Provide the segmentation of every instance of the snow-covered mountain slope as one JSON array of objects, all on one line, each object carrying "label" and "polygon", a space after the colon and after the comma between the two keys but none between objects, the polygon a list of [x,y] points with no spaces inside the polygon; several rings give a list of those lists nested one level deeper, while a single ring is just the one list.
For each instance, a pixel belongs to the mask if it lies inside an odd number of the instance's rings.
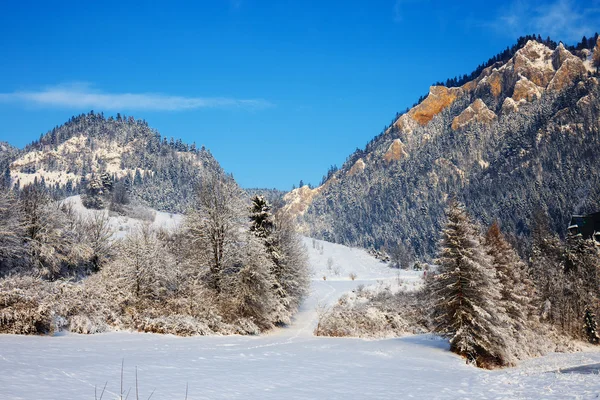
[{"label": "snow-covered mountain slope", "polygon": [[[389,127],[351,155],[340,169],[329,174],[322,186],[312,189],[307,186],[296,189],[285,196],[285,210],[298,218],[306,235],[353,246],[372,247],[394,246],[399,242],[413,250],[419,258],[432,258],[444,217],[444,209],[450,196],[456,196],[476,219],[488,225],[496,219],[500,220],[505,231],[524,238],[531,232],[534,210],[548,212],[553,229],[564,235],[571,214],[595,212],[600,194],[600,164],[594,155],[600,153],[599,140],[600,87],[598,77],[589,67],[591,50],[581,51],[536,41],[528,40],[510,56],[501,57],[460,86],[431,86],[428,95],[411,109],[395,118]],[[596,44],[594,52],[600,58],[600,46]]]},{"label": "snow-covered mountain slope", "polygon": [[[317,320],[317,304],[332,304],[344,292],[361,284],[360,275],[367,282],[395,280],[397,273],[361,251],[319,241],[312,251],[312,239],[305,239],[315,271],[326,273],[328,257],[336,258],[343,274],[356,270],[357,280],[315,277],[312,282],[312,291],[292,325],[263,336],[194,337],[186,338],[172,336],[121,332],[86,336],[69,334],[53,337],[0,335],[0,398],[12,399],[61,400],[93,398],[95,386],[99,395],[106,383],[105,399],[117,399],[120,391],[121,360],[125,362],[123,387],[125,392],[132,388],[129,398],[135,397],[135,371],[136,365],[141,398],[163,399],[185,398],[187,384],[189,399],[386,399],[409,398],[444,399],[478,398],[521,399],[555,398],[593,398],[600,393],[597,371],[600,358],[600,353],[556,354],[522,363],[519,367],[495,371],[488,371],[465,365],[464,360],[448,351],[446,342],[428,334],[397,339],[372,340],[314,337],[312,331]],[[580,373],[559,371],[584,365]],[[418,279],[402,271],[401,279]]]}]

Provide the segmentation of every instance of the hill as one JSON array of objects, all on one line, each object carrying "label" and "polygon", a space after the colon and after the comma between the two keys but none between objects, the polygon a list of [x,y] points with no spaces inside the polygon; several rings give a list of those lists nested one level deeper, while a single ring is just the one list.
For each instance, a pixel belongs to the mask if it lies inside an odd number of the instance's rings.
[{"label": "hill", "polygon": [[52,190],[56,196],[61,198],[82,192],[86,185],[93,177],[108,174],[114,184],[122,183],[134,196],[149,206],[163,211],[183,212],[187,207],[196,183],[204,170],[222,172],[220,166],[208,150],[184,143],[180,140],[167,140],[144,121],[119,115],[107,118],[92,111],[72,118],[65,124],[53,129],[17,153],[12,152],[11,162],[4,174],[10,177],[13,186],[20,187],[36,182],[44,185]]}]

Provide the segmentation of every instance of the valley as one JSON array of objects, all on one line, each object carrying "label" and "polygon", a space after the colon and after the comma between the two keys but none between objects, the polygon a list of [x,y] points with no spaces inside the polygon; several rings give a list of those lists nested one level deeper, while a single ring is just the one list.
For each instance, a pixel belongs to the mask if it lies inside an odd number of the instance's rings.
[{"label": "valley", "polygon": [[[113,6],[106,27],[123,15],[129,20],[107,44],[123,69],[99,67],[95,74],[109,86],[77,81],[28,88],[30,82],[43,82],[25,68],[0,68],[0,116],[7,121],[0,138],[0,400],[155,399],[599,399],[600,393],[600,36],[574,37],[570,24],[592,31],[582,16],[556,26],[567,42],[528,32],[509,43],[487,24],[439,15],[438,21],[453,21],[452,28],[428,18],[400,36],[398,32],[411,23],[400,10],[414,7],[428,15],[446,8],[396,0],[393,25],[377,15],[363,18],[375,5],[351,12],[346,8],[315,18],[328,4],[287,15],[297,4],[286,2],[245,14],[252,5],[246,0],[199,4],[187,24],[177,6],[162,10],[141,41],[147,9]],[[9,50],[41,75],[82,77],[96,65],[110,64],[107,49],[92,41],[69,54],[72,36],[58,40],[48,34],[48,41],[31,41],[55,52]],[[545,20],[568,16],[570,8],[588,16],[599,12],[560,1]],[[324,174],[319,184],[305,183],[304,177],[320,168]],[[535,15],[545,9],[536,5],[528,23],[545,32]],[[461,74],[429,86],[429,82],[460,70]],[[44,33],[69,27],[63,19]],[[88,14],[101,21],[105,9]],[[460,41],[446,38],[464,29]],[[285,190],[282,182],[300,182]]]},{"label": "valley", "polygon": [[[324,280],[319,276],[313,276],[310,293],[289,327],[279,328],[262,336],[182,337],[130,332],[115,332],[93,335],[59,334],[52,337],[39,337],[4,335],[0,338],[1,387],[4,399],[75,400],[93,397],[96,389],[100,393],[106,382],[105,399],[119,399],[121,363],[124,359],[123,389],[132,398],[135,393],[135,369],[137,365],[140,398],[165,399],[184,399],[187,385],[189,399],[307,399],[415,398],[447,399],[476,398],[536,398],[559,399],[593,398],[598,394],[597,373],[559,372],[600,362],[600,352],[592,351],[569,354],[554,354],[520,363],[518,367],[488,372],[465,364],[461,358],[449,352],[445,341],[429,334],[381,339],[325,338],[312,336],[318,320],[317,306],[335,303],[342,294],[359,286],[390,282],[400,278],[418,285],[421,273],[393,271],[361,250],[319,241],[324,253],[312,248],[312,240],[306,239],[313,271],[318,275],[326,271],[327,260],[332,256],[340,267],[340,274]],[[345,278],[351,271],[359,275],[356,281]]]}]

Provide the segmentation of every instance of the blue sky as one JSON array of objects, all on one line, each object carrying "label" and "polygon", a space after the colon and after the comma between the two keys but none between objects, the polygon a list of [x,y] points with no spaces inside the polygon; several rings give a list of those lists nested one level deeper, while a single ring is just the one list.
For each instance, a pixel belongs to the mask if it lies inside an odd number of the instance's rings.
[{"label": "blue sky", "polygon": [[513,0],[507,2],[390,0],[357,1],[215,0],[194,2],[118,1],[5,2],[0,13],[0,139],[21,147],[73,115],[92,110],[114,116],[117,112],[145,119],[163,135],[206,146],[243,187],[263,187],[289,189],[301,179],[316,185],[331,164],[340,165],[356,147],[362,147],[388,124],[397,112],[411,105],[433,82],[467,73],[526,33],[534,33],[571,43],[600,29],[600,0],[581,2],[562,0],[545,2]]}]

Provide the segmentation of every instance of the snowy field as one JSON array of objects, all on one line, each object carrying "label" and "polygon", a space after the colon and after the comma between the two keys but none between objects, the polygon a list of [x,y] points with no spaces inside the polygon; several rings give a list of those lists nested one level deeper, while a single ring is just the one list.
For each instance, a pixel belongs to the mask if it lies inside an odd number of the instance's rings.
[{"label": "snowy field", "polygon": [[[313,337],[312,332],[317,322],[317,305],[333,304],[341,294],[362,284],[369,285],[394,281],[409,289],[420,284],[420,272],[398,272],[390,269],[363,251],[318,241],[315,249],[311,239],[305,239],[314,273],[311,294],[302,307],[292,326],[258,337],[239,336],[182,338],[173,336],[119,332],[87,336],[69,334],[52,337],[0,336],[0,399],[34,399],[39,400],[94,399],[94,387],[100,392],[107,382],[104,399],[118,399],[120,388],[121,359],[125,359],[124,390],[132,389],[129,399],[135,398],[135,369],[137,365],[140,399],[159,399],[185,399],[186,384],[189,388],[188,399],[472,399],[572,398],[589,399],[600,398],[600,353],[556,354],[522,363],[519,367],[495,371],[485,371],[466,365],[462,359],[449,352],[444,341],[427,334],[397,339],[371,340]],[[351,272],[357,275],[353,282],[349,277]]]}]

